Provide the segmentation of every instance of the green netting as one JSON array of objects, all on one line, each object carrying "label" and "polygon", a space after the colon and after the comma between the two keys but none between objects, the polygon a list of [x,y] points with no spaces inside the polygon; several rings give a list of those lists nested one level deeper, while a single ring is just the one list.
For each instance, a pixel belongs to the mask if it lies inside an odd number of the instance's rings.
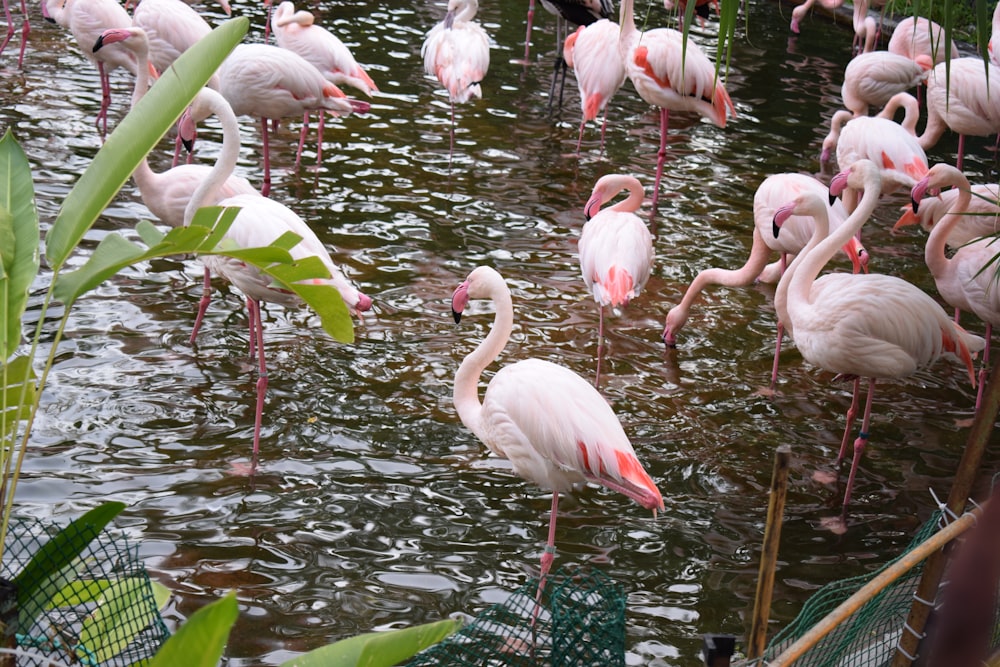
[{"label": "green netting", "polygon": [[[53,663],[92,666],[125,666],[142,664],[150,659],[169,636],[169,632],[156,606],[148,575],[138,556],[136,548],[128,543],[123,536],[113,536],[92,526],[78,526],[78,522],[66,528],[92,539],[77,559],[45,583],[52,593],[63,592],[33,619],[23,611],[15,620],[17,645],[37,657],[19,656],[17,665],[48,665]],[[19,573],[44,544],[63,529],[33,520],[12,520],[5,543],[4,557],[0,567],[0,577],[10,580]]]},{"label": "green netting", "polygon": [[457,633],[413,658],[405,667],[444,666],[511,667],[624,667],[625,613],[625,595],[621,587],[596,570],[587,574],[560,570],[548,577],[540,610],[536,604],[537,580],[530,580],[504,602],[487,608]]},{"label": "green netting", "polygon": [[[922,564],[915,567],[876,595],[797,660],[796,667],[868,667],[887,664],[892,658],[910,610],[923,569]],[[891,561],[874,573],[833,582],[821,588],[811,596],[795,619],[772,638],[762,657],[762,665],[771,661],[859,589],[896,561]],[[937,532],[941,516],[937,513],[922,526],[907,548],[907,552]]]}]

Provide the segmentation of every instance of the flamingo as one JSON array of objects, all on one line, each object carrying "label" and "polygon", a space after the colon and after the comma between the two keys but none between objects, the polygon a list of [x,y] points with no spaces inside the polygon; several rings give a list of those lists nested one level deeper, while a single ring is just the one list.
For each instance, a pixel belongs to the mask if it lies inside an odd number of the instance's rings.
[{"label": "flamingo", "polygon": [[[862,116],[854,118],[846,123],[841,131],[836,150],[839,168],[842,172],[859,160],[869,160],[879,166],[881,194],[889,194],[901,189],[909,190],[928,171],[928,160],[916,136],[897,123],[886,118]],[[848,211],[853,210],[856,199],[856,192],[850,187],[844,198]]]},{"label": "flamingo", "polygon": [[978,378],[979,382],[976,405],[977,412],[982,400],[983,389],[989,365],[990,343],[993,325],[1000,325],[1000,294],[992,265],[997,253],[995,238],[984,238],[965,244],[958,248],[950,258],[946,255],[945,246],[953,229],[966,219],[972,199],[970,185],[966,176],[955,167],[941,163],[931,167],[927,175],[911,190],[912,206],[915,212],[929,191],[950,185],[956,194],[946,214],[931,230],[925,246],[925,261],[934,278],[939,294],[953,308],[972,312],[985,323],[985,348]]},{"label": "flamingo", "polygon": [[[271,22],[277,45],[300,55],[318,69],[326,79],[339,87],[350,86],[370,97],[378,90],[378,86],[356,60],[346,45],[336,36],[321,26],[316,24],[314,15],[306,10],[296,11],[293,3],[287,0],[279,5],[272,15]],[[317,163],[321,162],[324,125],[325,119],[322,112],[319,117]],[[368,110],[369,104],[351,100],[351,105],[360,113]],[[303,140],[308,126],[308,111],[303,118]],[[300,158],[303,142],[301,140],[296,160]]]},{"label": "flamingo", "polygon": [[[887,45],[887,50],[891,53],[904,56],[914,60],[921,54],[930,57],[935,65],[945,61],[949,54],[944,48],[944,28],[935,22],[923,17],[911,17],[900,20],[892,34]],[[956,44],[952,41],[950,53],[950,59],[957,59],[960,55]]]},{"label": "flamingo", "polygon": [[103,138],[107,132],[107,116],[111,100],[110,73],[119,68],[124,68],[133,75],[137,75],[136,62],[130,50],[121,45],[114,45],[95,53],[92,48],[103,31],[112,28],[126,29],[132,26],[132,19],[121,5],[114,0],[42,0],[43,17],[69,30],[86,58],[97,67],[102,89],[102,102],[95,124]]},{"label": "flamingo", "polygon": [[478,0],[449,0],[447,13],[443,20],[429,31],[422,46],[421,54],[424,60],[424,68],[427,75],[435,76],[448,93],[451,106],[451,152],[454,148],[455,104],[482,97],[481,82],[489,69],[489,39],[485,31],[474,19],[478,9]]},{"label": "flamingo", "polygon": [[[854,37],[852,45],[852,54],[865,53],[875,50],[880,31],[879,23],[869,14],[869,0],[852,0],[853,6],[852,22],[854,30]],[[885,2],[878,2],[879,6]]]},{"label": "flamingo", "polygon": [[[806,0],[792,9],[792,18],[790,24],[790,30],[796,34],[800,34],[800,23],[816,0]],[[825,8],[829,10],[833,10],[838,8],[843,4],[843,0],[820,0],[820,4]]]},{"label": "flamingo", "polygon": [[[348,308],[356,314],[370,309],[373,301],[349,282],[334,263],[324,245],[301,218],[286,206],[257,194],[240,194],[220,200],[216,198],[220,187],[233,172],[239,153],[239,131],[235,114],[223,96],[206,87],[196,97],[179,122],[182,134],[187,137],[195,118],[218,117],[223,129],[223,143],[221,151],[209,175],[199,185],[186,206],[184,224],[188,226],[199,208],[211,205],[241,208],[220,246],[232,248],[251,248],[267,246],[286,233],[293,233],[302,239],[289,251],[294,260],[318,257],[330,274],[329,279],[315,279],[314,284],[330,284],[339,292]],[[253,460],[255,464],[259,448],[263,405],[267,381],[260,302],[265,301],[293,307],[301,303],[295,294],[275,284],[271,278],[239,259],[223,256],[206,256],[203,260],[207,268],[238,287],[247,298],[251,333],[251,351],[258,350],[258,374],[253,444]],[[191,339],[196,336],[208,303],[203,295]]]},{"label": "flamingo", "polygon": [[[695,0],[695,6],[693,12],[694,16],[698,16],[699,25],[704,28],[710,15],[710,5],[715,7],[717,14],[719,10],[718,0]],[[678,14],[678,29],[683,30],[683,22],[687,9],[687,0],[663,0],[664,8],[669,12],[673,12],[676,7]]]},{"label": "flamingo", "polygon": [[600,112],[604,111],[604,120],[601,127],[601,150],[603,151],[607,121],[607,104],[624,83],[626,76],[625,67],[618,49],[619,25],[609,20],[602,19],[590,25],[580,27],[566,39],[563,50],[567,64],[574,70],[579,90],[582,113],[577,149],[579,155],[584,129],[587,121],[596,119]]},{"label": "flamingo", "polygon": [[960,222],[951,226],[944,243],[953,250],[968,243],[1000,232],[1000,184],[977,184],[969,186],[970,201],[963,206],[957,205],[957,199],[964,190],[955,188],[942,192],[936,197],[922,199],[917,210],[911,203],[901,208],[902,214],[893,227],[894,231],[908,225],[919,224],[926,231],[930,232],[947,215],[960,218]]},{"label": "flamingo", "polygon": [[[601,177],[596,183],[584,209],[586,220],[577,246],[583,279],[599,308],[598,356],[595,386],[599,385],[603,339],[604,308],[609,305],[616,314],[639,294],[650,276],[654,259],[653,237],[646,225],[635,213],[641,206],[644,195],[641,183],[634,177],[622,174],[611,174]],[[623,189],[629,192],[628,198],[605,210],[600,210],[601,206],[615,198]]]},{"label": "flamingo", "polygon": [[651,209],[656,212],[661,179],[666,156],[666,142],[670,110],[696,111],[720,127],[725,127],[728,111],[735,115],[736,110],[723,84],[717,77],[713,65],[696,44],[690,40],[685,41],[682,32],[668,28],[660,28],[641,33],[637,30],[634,19],[633,0],[622,0],[620,11],[621,31],[619,45],[627,73],[639,95],[648,103],[660,108],[660,143]]},{"label": "flamingo", "polygon": [[[956,355],[965,365],[974,386],[975,380],[971,355],[984,348],[984,340],[959,328],[934,299],[909,282],[889,275],[832,273],[816,278],[838,248],[858,232],[876,206],[880,190],[880,167],[869,160],[859,160],[832,178],[829,195],[837,196],[847,187],[864,192],[858,206],[839,229],[830,234],[819,216],[810,241],[781,279],[785,287],[787,313],[797,347],[806,362],[854,381],[854,393],[836,466],[843,460],[858,404],[861,378],[868,378],[868,393],[860,432],[854,443],[854,451],[840,517],[827,525],[840,533],[846,528],[846,516],[857,468],[869,438],[872,402],[877,379],[902,379],[928,366],[947,353]],[[779,236],[784,221],[792,214],[819,214],[824,208],[823,200],[810,191],[774,213],[774,234]]]},{"label": "flamingo", "polygon": [[[812,176],[796,173],[779,173],[767,177],[759,186],[754,197],[754,226],[750,253],[743,267],[735,270],[712,268],[701,270],[689,285],[680,302],[668,311],[662,336],[664,343],[671,348],[676,347],[676,337],[688,320],[691,308],[705,288],[711,285],[742,287],[760,279],[773,252],[780,253],[779,272],[784,273],[790,256],[795,256],[805,247],[815,225],[811,217],[800,215],[791,216],[785,223],[784,233],[778,239],[771,233],[774,214],[778,207],[804,192],[813,192],[819,195],[827,194],[827,187]],[[867,270],[868,254],[858,239],[852,238],[841,248],[851,260],[854,271]],[[771,377],[770,392],[774,391],[783,336],[787,323],[780,316],[777,323],[777,336]],[[838,199],[830,204],[824,214],[829,217],[829,224],[837,229],[846,219],[848,214]],[[782,310],[782,301],[776,296],[776,309]]]},{"label": "flamingo", "polygon": [[[895,115],[899,108],[903,108],[905,114],[899,125],[911,135],[917,136],[917,123],[919,119],[919,101],[907,92],[900,92],[891,97],[880,112],[875,116],[895,122]],[[845,124],[857,116],[844,108],[835,112],[831,118],[829,132],[822,142],[820,161],[824,164],[828,162],[831,155],[836,153],[839,138]]]},{"label": "flamingo", "polygon": [[[185,209],[200,182],[206,179],[212,170],[206,165],[180,165],[161,173],[155,173],[144,156],[133,174],[143,202],[154,216],[171,227],[178,227],[184,224]],[[138,63],[136,81],[132,97],[132,108],[136,105],[148,89],[150,76],[149,45],[147,34],[143,28],[135,26],[125,29],[109,29],[101,34],[94,46],[95,52],[114,44],[121,44],[132,51]],[[217,200],[238,194],[259,195],[258,191],[244,178],[230,175],[213,196]]]},{"label": "flamingo", "polygon": [[853,112],[856,117],[868,115],[870,105],[881,109],[895,94],[910,90],[918,86],[926,80],[933,65],[931,58],[925,55],[918,55],[916,60],[886,51],[873,51],[855,56],[845,68],[844,79],[841,91],[844,106]]},{"label": "flamingo", "polygon": [[[309,111],[329,112],[335,115],[349,115],[353,109],[346,96],[336,85],[326,80],[321,72],[299,55],[276,46],[263,44],[241,44],[235,48],[219,69],[220,91],[237,115],[248,115],[261,119],[264,178],[260,193],[266,196],[270,193],[271,181],[268,121],[290,116],[301,117]],[[300,136],[300,145],[305,137]]]},{"label": "flamingo", "polygon": [[[27,5],[26,0],[20,0],[20,6],[22,17],[21,42],[18,59],[18,68],[22,68],[27,41],[30,30]],[[3,0],[3,9],[7,27],[6,34],[0,46],[0,54],[5,49],[15,33],[14,20],[10,7],[9,0]]]},{"label": "flamingo", "polygon": [[[162,72],[173,63],[176,58],[211,31],[211,25],[189,5],[181,0],[140,0],[133,13],[133,24],[143,29],[148,39],[150,61],[157,71]],[[219,4],[227,15],[232,14],[228,0],[219,0]],[[218,89],[218,79],[214,76],[209,86]]]},{"label": "flamingo", "polygon": [[984,63],[980,57],[967,57],[936,65],[927,83],[927,122],[924,132],[920,136],[920,144],[925,150],[935,145],[947,128],[959,134],[958,154],[955,166],[962,171],[965,139],[966,135],[987,136],[1000,133],[1000,67],[991,63]]},{"label": "flamingo", "polygon": [[662,495],[639,461],[615,413],[598,391],[579,375],[562,366],[540,359],[527,359],[502,367],[492,378],[480,403],[477,384],[483,371],[500,354],[509,339],[514,321],[511,294],[502,276],[490,266],[477,266],[455,290],[450,304],[457,324],[471,299],[492,299],[496,312],[491,332],[462,362],[454,377],[453,402],[461,421],[496,455],[508,459],[517,475],[553,493],[547,544],[542,556],[538,593],[539,603],[548,572],[555,557],[555,535],[559,494],[592,481],[625,495],[653,513],[664,510]]}]

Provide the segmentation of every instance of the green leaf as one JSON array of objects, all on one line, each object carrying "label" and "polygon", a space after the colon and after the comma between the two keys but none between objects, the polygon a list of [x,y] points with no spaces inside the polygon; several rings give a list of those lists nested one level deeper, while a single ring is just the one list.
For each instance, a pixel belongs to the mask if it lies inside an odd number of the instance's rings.
[{"label": "green leaf", "polygon": [[8,440],[15,433],[18,422],[29,417],[31,407],[34,402],[36,391],[35,384],[36,376],[32,368],[30,358],[26,356],[19,356],[12,359],[9,363],[3,364],[2,388],[3,396],[2,412],[0,412],[0,431],[3,435],[2,440]]},{"label": "green leaf", "polygon": [[236,45],[242,40],[248,29],[249,20],[241,16],[225,22],[182,54],[159,78],[142,99],[117,126],[66,198],[54,223],[46,238],[46,255],[50,266],[57,271],[142,160],[159,141]]},{"label": "green leaf", "polygon": [[128,647],[136,638],[156,617],[158,613],[146,577],[131,577],[112,582],[105,589],[97,601],[97,607],[83,621],[78,638],[77,654],[80,659],[89,658],[100,665],[116,656]]},{"label": "green leaf", "polygon": [[21,342],[22,316],[26,307],[29,289],[38,272],[40,260],[39,253],[40,237],[38,216],[35,206],[32,176],[28,159],[8,128],[0,142],[0,275],[0,357],[0,361],[8,359]]},{"label": "green leaf", "polygon": [[390,631],[369,633],[342,640],[330,645],[319,648],[285,662],[280,667],[390,667],[410,658],[426,648],[438,643],[456,631],[461,625],[460,621],[451,619]]},{"label": "green leaf", "polygon": [[108,502],[89,511],[69,524],[42,546],[12,582],[16,586],[19,610],[20,627],[29,627],[34,618],[51,604],[51,600],[61,591],[68,582],[66,573],[86,547],[114,517],[127,506],[120,502]]},{"label": "green leaf", "polygon": [[85,580],[77,579],[70,582],[55,594],[47,603],[46,611],[62,607],[70,607],[94,602],[100,599],[101,595],[112,585],[112,581],[104,579],[96,580]]},{"label": "green leaf", "polygon": [[151,580],[150,582],[152,587],[154,599],[157,609],[160,610],[164,609],[172,594],[172,592],[169,588],[158,582]]},{"label": "green leaf", "polygon": [[182,626],[178,631],[163,644],[152,660],[148,663],[148,667],[175,667],[180,664],[186,667],[217,667],[231,629],[238,615],[238,608],[234,592],[230,592],[225,596],[195,612]]},{"label": "green leaf", "polygon": [[349,343],[354,341],[353,321],[340,293],[325,281],[331,277],[327,268],[316,256],[295,261],[288,251],[302,239],[293,233],[285,233],[268,246],[261,248],[237,248],[223,237],[233,223],[239,208],[206,207],[199,210],[189,227],[175,228],[164,235],[151,233],[143,221],[137,229],[140,237],[158,241],[154,246],[145,248],[114,233],[106,235],[85,264],[75,271],[58,275],[53,290],[54,297],[69,306],[80,296],[125,268],[138,262],[168,256],[182,254],[231,256],[268,274],[283,288],[294,293],[319,315],[323,329],[336,340]]}]

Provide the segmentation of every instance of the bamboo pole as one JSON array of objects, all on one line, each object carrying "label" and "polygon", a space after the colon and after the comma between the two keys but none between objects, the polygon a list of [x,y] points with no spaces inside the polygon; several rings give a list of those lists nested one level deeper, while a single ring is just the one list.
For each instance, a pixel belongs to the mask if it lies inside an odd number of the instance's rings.
[{"label": "bamboo pole", "polygon": [[960,517],[904,555],[835,608],[795,642],[784,650],[776,659],[768,663],[766,667],[782,667],[790,665],[878,593],[931,555],[940,552],[941,548],[973,525],[982,510],[977,508]]},{"label": "bamboo pole", "polygon": [[784,443],[776,449],[765,529],[752,622],[746,657],[752,660],[760,657],[765,647],[768,619],[772,598],[787,486],[788,473],[791,456],[791,447]]},{"label": "bamboo pole", "polygon": [[[980,407],[975,417],[963,455],[959,465],[947,503],[948,510],[957,516],[962,513],[970,496],[984,451],[988,443],[1000,406],[1000,374],[996,363],[991,370]],[[928,560],[914,596],[914,600],[890,667],[909,667],[916,656],[931,607],[922,601],[934,602],[947,560],[946,554],[942,551],[931,556]]]}]

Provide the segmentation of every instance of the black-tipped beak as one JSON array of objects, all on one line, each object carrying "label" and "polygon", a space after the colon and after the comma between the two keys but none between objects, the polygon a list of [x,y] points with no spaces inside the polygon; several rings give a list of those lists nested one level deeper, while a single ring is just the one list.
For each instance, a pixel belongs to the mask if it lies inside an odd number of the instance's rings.
[{"label": "black-tipped beak", "polygon": [[461,313],[452,309],[452,313],[454,320],[456,324],[460,323],[460,322],[462,315]]},{"label": "black-tipped beak", "polygon": [[96,52],[101,49],[104,43],[103,35],[100,35],[97,39],[92,49],[92,52]]},{"label": "black-tipped beak", "polygon": [[911,204],[913,213],[915,216],[918,212],[919,205],[919,201],[911,197]]},{"label": "black-tipped beak", "polygon": [[190,153],[193,151],[194,141],[193,139],[181,139],[181,142],[187,152]]},{"label": "black-tipped beak", "polygon": [[837,196],[835,195],[831,192],[828,196],[829,206],[833,206],[837,200]]},{"label": "black-tipped beak", "polygon": [[772,222],[772,230],[774,238],[779,238],[780,228],[780,227],[773,219]]}]

